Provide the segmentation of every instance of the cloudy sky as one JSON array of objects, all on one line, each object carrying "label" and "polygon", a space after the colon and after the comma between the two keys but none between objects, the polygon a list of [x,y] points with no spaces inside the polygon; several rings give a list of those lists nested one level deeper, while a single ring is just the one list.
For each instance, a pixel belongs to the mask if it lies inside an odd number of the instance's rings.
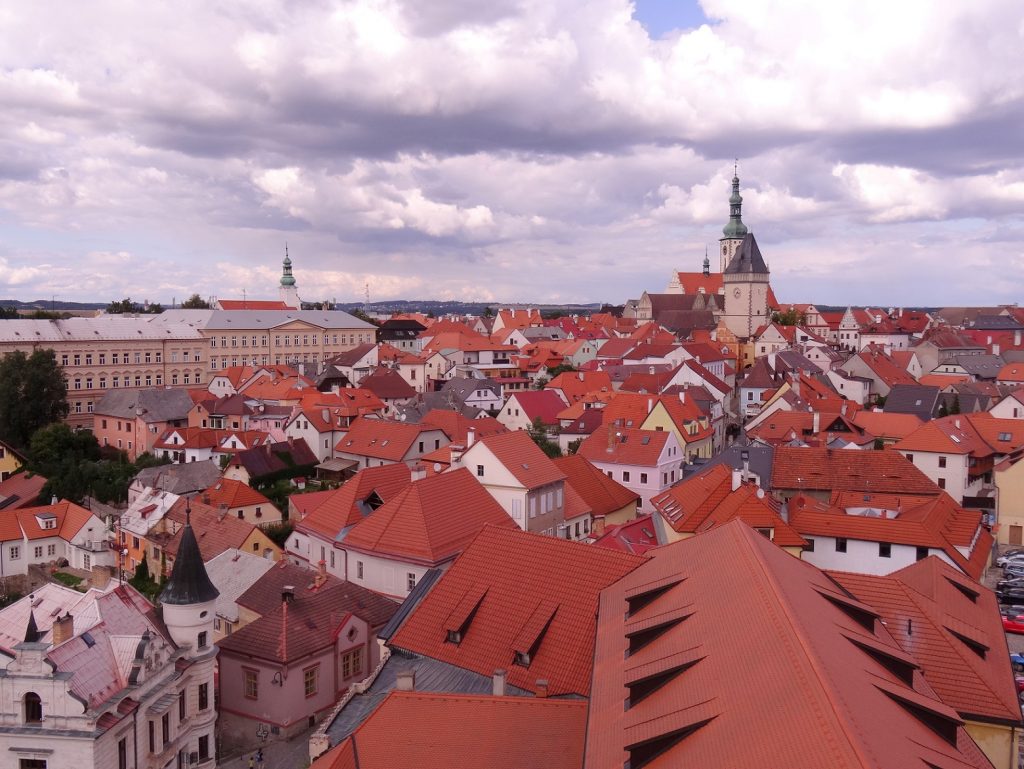
[{"label": "cloudy sky", "polygon": [[530,0],[179,0],[175,2],[33,1],[0,7],[0,298],[102,300],[124,297],[167,302],[190,295],[273,297],[287,241],[303,299],[353,301],[369,282],[371,298],[459,298],[504,301],[613,301],[664,288],[672,268],[699,270],[706,246],[715,247],[725,221],[733,159],[739,157],[746,220],[770,265],[774,290],[783,301],[928,305],[1024,301],[1024,15],[1019,0]]}]

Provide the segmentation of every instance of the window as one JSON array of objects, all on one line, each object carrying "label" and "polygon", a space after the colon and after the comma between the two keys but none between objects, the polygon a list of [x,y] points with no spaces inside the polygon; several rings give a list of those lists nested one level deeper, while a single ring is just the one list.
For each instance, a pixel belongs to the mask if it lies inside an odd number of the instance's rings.
[{"label": "window", "polygon": [[253,699],[258,699],[258,670],[243,668],[244,684],[243,693],[246,698]]},{"label": "window", "polygon": [[24,723],[29,724],[38,724],[42,722],[43,716],[41,699],[39,695],[33,692],[27,692],[24,697]]},{"label": "window", "polygon": [[847,540],[844,538],[837,538],[835,541],[835,552],[846,553],[847,551]]},{"label": "window", "polygon": [[643,484],[647,484],[647,477],[648,479],[647,473],[641,473],[640,476],[640,483]]},{"label": "window", "polygon": [[47,555],[50,556],[54,556],[56,553],[56,546],[55,544],[51,544],[47,546]]},{"label": "window", "polygon": [[127,751],[127,738],[121,738],[118,743],[118,769],[127,769],[128,764],[127,760],[128,756]]},{"label": "window", "polygon": [[162,742],[164,748],[170,743],[170,718],[169,713],[163,713],[161,720]]},{"label": "window", "polygon": [[318,675],[319,665],[318,665],[303,670],[304,682],[304,693],[307,698],[311,697],[317,694],[318,690]]},{"label": "window", "polygon": [[185,721],[187,712],[186,707],[186,694],[185,690],[180,690],[178,698],[178,706],[179,722]]},{"label": "window", "polygon": [[630,478],[630,474],[629,471],[623,471],[622,476],[623,483],[624,482],[629,482]]},{"label": "window", "polygon": [[911,453],[909,453],[905,455],[908,461],[910,461],[912,464],[913,462],[913,454]]},{"label": "window", "polygon": [[198,709],[201,711],[207,709],[209,705],[208,690],[208,683],[201,683],[198,688]]},{"label": "window", "polygon": [[362,647],[343,652],[341,661],[342,667],[342,679],[348,679],[362,673]]},{"label": "window", "polygon": [[879,543],[879,557],[887,558],[891,557],[891,543]]},{"label": "window", "polygon": [[947,460],[946,456],[941,456],[941,454],[938,458],[938,468],[942,469],[946,468],[947,464]]},{"label": "window", "polygon": [[34,558],[38,559],[43,557],[43,546],[35,546],[34,549]]},{"label": "window", "polygon": [[20,558],[20,546],[11,546],[9,551],[11,560],[16,560]]},{"label": "window", "polygon": [[357,579],[364,579],[364,567],[363,562],[357,560]]},{"label": "window", "polygon": [[209,742],[209,735],[201,735],[198,740],[198,752],[200,761],[204,761],[210,759]]},{"label": "window", "polygon": [[132,541],[132,547],[137,550],[140,546],[140,541],[138,537],[133,536]]},{"label": "window", "polygon": [[477,465],[476,468],[476,473],[478,477],[483,477],[484,475],[484,466],[482,465]]},{"label": "window", "polygon": [[940,489],[945,489],[946,487],[946,482],[944,478],[941,478],[937,479],[937,484]]},{"label": "window", "polygon": [[206,631],[203,631],[198,634],[197,641],[197,645],[198,649],[203,649],[207,648],[208,644],[208,635]]},{"label": "window", "polygon": [[928,557],[929,553],[928,547],[917,546],[916,551],[916,560],[920,561]]},{"label": "window", "polygon": [[416,584],[416,573],[407,573],[407,591],[411,592],[415,588]]},{"label": "window", "polygon": [[149,753],[156,753],[155,738],[155,724],[151,719],[148,723],[148,735]]}]

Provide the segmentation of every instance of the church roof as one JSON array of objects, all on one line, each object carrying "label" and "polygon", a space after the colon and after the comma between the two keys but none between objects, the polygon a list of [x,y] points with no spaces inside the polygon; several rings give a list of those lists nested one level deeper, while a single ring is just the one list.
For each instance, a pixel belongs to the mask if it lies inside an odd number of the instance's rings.
[{"label": "church roof", "polygon": [[219,592],[208,576],[190,520],[187,519],[183,531],[170,577],[160,596],[160,601],[165,604],[180,605],[201,604],[218,598]]},{"label": "church roof", "polygon": [[742,242],[725,270],[725,274],[751,273],[768,274],[769,270],[760,252],[753,234],[747,233],[743,238]]}]

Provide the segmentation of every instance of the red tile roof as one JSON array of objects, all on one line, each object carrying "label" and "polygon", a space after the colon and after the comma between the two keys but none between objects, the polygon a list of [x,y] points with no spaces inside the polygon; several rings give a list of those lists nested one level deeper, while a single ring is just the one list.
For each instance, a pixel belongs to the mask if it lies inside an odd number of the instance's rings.
[{"label": "red tile roof", "polygon": [[578,769],[582,766],[587,704],[581,700],[563,700],[510,697],[477,696],[393,691],[356,731],[331,751],[314,761],[310,769],[459,769],[466,767],[498,769]]},{"label": "red tile roof", "polygon": [[[16,519],[26,538],[32,540],[57,536],[69,542],[93,517],[91,512],[71,502],[62,500],[55,504],[38,507],[21,508],[0,512],[0,520]],[[40,520],[54,520],[54,525],[46,529],[40,524]],[[103,532],[97,531],[94,539],[102,539]]]},{"label": "red tile roof", "polygon": [[546,385],[545,389],[561,391],[567,404],[571,404],[581,399],[589,393],[596,391],[609,391],[613,390],[611,379],[605,371],[575,372],[564,372],[555,377]]},{"label": "red tile roof", "polygon": [[358,522],[344,538],[344,548],[401,561],[437,566],[457,556],[475,537],[485,525],[512,528],[518,527],[498,503],[465,467],[450,472],[426,477],[409,485],[367,517]]},{"label": "red tile roof", "polygon": [[620,524],[607,527],[602,535],[593,541],[593,546],[607,548],[623,552],[641,555],[659,545],[652,519],[652,515],[648,514]]},{"label": "red tile roof", "polygon": [[592,515],[599,517],[613,513],[639,500],[640,495],[610,478],[584,457],[576,454],[553,459],[554,464],[566,477],[566,483],[576,491],[591,509]]},{"label": "red tile roof", "polygon": [[384,367],[379,368],[359,381],[360,388],[369,390],[382,400],[411,398],[415,396],[416,392],[397,371]]},{"label": "red tile roof", "polygon": [[933,481],[896,450],[872,451],[780,446],[774,450],[771,483],[772,490],[809,491],[857,490],[879,493],[886,492],[935,496],[940,491]]},{"label": "red tile roof", "polygon": [[854,417],[853,422],[869,433],[879,438],[900,439],[904,438],[913,432],[923,424],[922,420],[917,416],[912,414],[890,413],[863,410],[859,410]]},{"label": "red tile roof", "polygon": [[28,472],[20,472],[12,475],[0,483],[0,510],[11,510],[27,506],[35,505],[38,501],[39,494],[47,481],[46,477]]},{"label": "red tile roof", "polygon": [[[837,412],[784,411],[779,409],[754,426],[747,429],[747,435],[769,445],[778,446],[793,440],[799,440],[811,446],[823,446],[837,438],[856,445],[869,445],[873,443],[875,436],[866,432],[847,417]],[[817,417],[818,431],[814,430],[815,417]]]},{"label": "red tile roof", "polygon": [[567,407],[565,403],[554,390],[532,391],[514,392],[509,396],[509,400],[515,399],[523,413],[531,422],[539,417],[544,425],[558,425],[558,414]]},{"label": "red tile roof", "polygon": [[294,309],[282,301],[268,300],[240,300],[220,299],[216,301],[221,310],[289,310]]},{"label": "red tile roof", "polygon": [[[656,467],[667,443],[677,441],[670,431],[645,430],[610,426],[606,429],[599,429],[586,438],[576,452],[592,462],[624,464],[648,467]],[[680,448],[680,461],[682,452]]]},{"label": "red tile roof", "polygon": [[[529,691],[536,691],[538,678],[547,680],[550,695],[575,694],[586,696],[591,687],[598,593],[643,562],[642,557],[511,529],[485,527],[414,610],[391,641],[391,646],[433,658],[488,676],[497,668],[508,669],[508,683]],[[529,667],[513,664],[516,651],[530,653]],[[462,633],[460,643],[449,642],[449,631]]]},{"label": "red tile roof", "polygon": [[[829,572],[830,576],[860,600],[879,611],[889,631],[904,650],[914,655],[925,676],[945,703],[956,709],[962,717],[977,720],[1020,724],[1021,716],[1012,673],[1008,664],[1006,642],[995,597],[991,591],[966,577],[937,557],[932,556],[886,576]],[[975,651],[978,646],[989,649],[984,655]]]},{"label": "red tile roof", "polygon": [[1024,424],[1021,420],[997,418],[986,412],[949,416],[931,420],[893,446],[898,451],[913,451],[954,454],[969,454],[977,458],[1006,454],[1024,445]]},{"label": "red tile roof", "polygon": [[[420,440],[423,433],[440,430],[435,425],[423,423],[418,424],[360,417],[353,422],[349,430],[334,447],[336,452],[399,462],[411,451],[413,444]],[[442,444],[449,442],[442,439]]]},{"label": "red tile roof", "polygon": [[[649,560],[602,593],[595,658],[595,675],[588,720],[586,757],[588,766],[616,767],[643,762],[647,768],[772,766],[790,769],[861,769],[868,766],[988,767],[990,763],[964,729],[955,712],[939,700],[925,678],[914,671],[915,661],[901,649],[869,608],[844,593],[821,571],[781,550],[741,522],[736,520],[709,532],[650,551]],[[756,654],[751,655],[750,634],[757,634]]]},{"label": "red tile roof", "polygon": [[411,483],[411,471],[405,464],[397,463],[362,469],[338,489],[333,492],[296,525],[297,530],[310,532],[334,541],[344,529],[353,526],[365,518],[371,511],[364,504],[373,494],[383,502],[390,501]]},{"label": "red tile roof", "polygon": [[441,409],[432,409],[423,416],[421,423],[434,425],[444,431],[447,436],[453,441],[461,443],[466,440],[469,428],[473,429],[477,438],[500,433],[507,432],[507,428],[492,417],[482,417],[478,419],[471,419],[457,412]]},{"label": "red tile roof", "polygon": [[[258,527],[254,524],[223,513],[217,509],[193,500],[189,503],[184,499],[179,499],[168,512],[166,517],[181,525],[165,547],[169,561],[176,557],[184,529],[186,503],[191,507],[191,522],[203,561],[207,562],[226,550],[233,549],[242,549],[248,539]],[[269,546],[279,554],[281,549],[269,542]]]},{"label": "red tile roof", "polygon": [[889,387],[901,384],[914,385],[918,382],[897,362],[880,348],[874,345],[870,345],[861,351],[858,356],[877,377]]},{"label": "red tile roof", "polygon": [[566,477],[537,445],[525,431],[515,431],[485,437],[476,442],[486,447],[509,472],[527,489],[533,489],[562,480]]},{"label": "red tile roof", "polygon": [[246,484],[236,480],[222,478],[202,493],[203,503],[216,508],[222,504],[230,509],[255,505],[265,505],[269,508],[273,506],[268,498]]}]

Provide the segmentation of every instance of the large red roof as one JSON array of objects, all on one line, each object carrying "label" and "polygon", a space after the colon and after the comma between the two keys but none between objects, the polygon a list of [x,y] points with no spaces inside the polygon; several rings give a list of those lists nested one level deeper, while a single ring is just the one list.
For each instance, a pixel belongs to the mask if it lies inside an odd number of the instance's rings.
[{"label": "large red roof", "polygon": [[533,489],[563,480],[565,476],[524,430],[486,436],[477,442],[488,449],[503,466],[527,489]]},{"label": "large red roof", "polygon": [[[417,424],[361,417],[353,422],[349,430],[334,447],[336,452],[393,461],[401,461],[425,432],[441,430],[433,425],[424,423]],[[446,439],[441,444],[448,443]]]},{"label": "large red roof", "polygon": [[310,769],[470,769],[578,769],[582,768],[586,713],[586,701],[425,693],[396,691],[391,693],[358,729],[331,751],[314,761]]},{"label": "large red roof", "polygon": [[779,446],[774,451],[771,484],[773,490],[824,491],[830,493],[834,490],[860,490],[881,493],[887,492],[909,494],[937,495],[940,491],[933,481],[897,451],[886,450],[878,451]]},{"label": "large red roof", "polygon": [[370,508],[365,504],[372,494],[383,503],[392,499],[411,483],[411,471],[405,464],[397,463],[382,466],[366,468],[360,471],[337,490],[333,491],[296,526],[297,530],[313,533],[331,540],[337,539],[343,529],[355,525],[370,513]]},{"label": "large red roof", "polygon": [[[392,646],[446,662],[488,676],[497,668],[508,669],[508,683],[529,691],[536,691],[538,679],[547,679],[550,695],[589,694],[591,686],[598,593],[644,561],[641,557],[551,537],[486,526],[415,609],[391,641]],[[529,666],[514,664],[516,651],[531,652]],[[449,631],[462,633],[460,643],[450,641]]]},{"label": "large red roof", "polygon": [[650,552],[648,561],[601,593],[594,679],[588,720],[586,766],[608,768],[642,764],[649,769],[676,767],[785,767],[793,769],[935,766],[988,768],[990,763],[965,730],[955,711],[939,700],[912,657],[899,647],[872,609],[842,591],[823,572],[781,550],[738,520]]},{"label": "large red roof", "polygon": [[393,559],[437,566],[458,555],[485,525],[516,529],[515,523],[498,503],[465,467],[450,472],[426,477],[411,484],[353,527],[343,539],[344,548]]},{"label": "large red roof", "polygon": [[553,459],[555,466],[566,475],[566,483],[572,486],[591,509],[592,515],[599,517],[613,513],[632,503],[636,503],[640,499],[640,495],[622,485],[608,476],[579,454]]},{"label": "large red roof", "polygon": [[[576,453],[592,462],[622,464],[649,467],[655,467],[669,441],[677,443],[673,434],[668,431],[619,428],[609,425],[607,429],[602,428],[595,431],[583,441]],[[680,449],[680,462],[682,458]]]},{"label": "large red roof", "polygon": [[558,425],[558,414],[565,408],[566,404],[554,390],[542,390],[538,391],[529,391],[515,392],[510,395],[510,400],[514,399],[522,410],[523,414],[531,421],[539,418],[544,425]]}]

